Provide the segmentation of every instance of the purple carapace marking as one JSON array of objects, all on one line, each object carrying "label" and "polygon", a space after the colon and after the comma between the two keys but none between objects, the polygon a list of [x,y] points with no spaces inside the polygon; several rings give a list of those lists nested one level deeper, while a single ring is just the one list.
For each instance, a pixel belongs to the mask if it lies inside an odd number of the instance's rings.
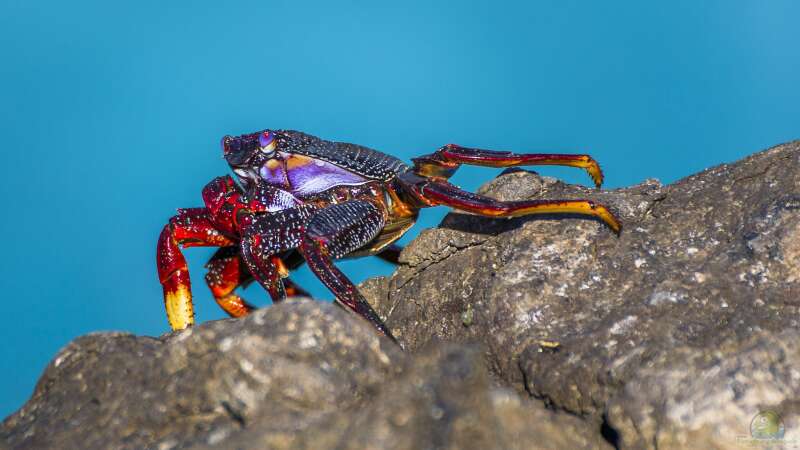
[{"label": "purple carapace marking", "polygon": [[[263,165],[259,171],[260,177],[269,184],[289,190],[293,194],[299,197],[315,194],[337,186],[348,185],[358,185],[368,182],[369,180],[335,165],[321,160],[310,160],[308,164],[296,166],[287,171],[284,164],[272,169]],[[285,160],[292,156],[281,153],[281,157]]]},{"label": "purple carapace marking", "polygon": [[310,194],[316,194],[337,186],[348,185],[358,185],[368,182],[366,178],[357,175],[330,163],[320,160],[314,160],[309,164],[294,168],[288,171],[288,177],[291,188],[291,192],[300,197]]},{"label": "purple carapace marking", "polygon": [[273,169],[270,168],[265,165],[260,168],[259,175],[267,184],[289,190],[291,187],[285,169],[285,165],[282,163]]}]

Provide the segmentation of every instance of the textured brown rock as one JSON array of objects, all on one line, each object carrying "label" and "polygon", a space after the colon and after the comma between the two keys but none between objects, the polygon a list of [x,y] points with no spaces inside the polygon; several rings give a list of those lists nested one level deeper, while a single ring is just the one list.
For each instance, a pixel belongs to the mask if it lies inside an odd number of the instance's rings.
[{"label": "textured brown rock", "polygon": [[490,387],[488,377],[480,352],[473,348],[450,344],[431,346],[402,363],[402,375],[386,382],[376,396],[351,408],[346,408],[300,433],[278,435],[269,427],[270,417],[263,417],[243,432],[215,446],[199,447],[210,449],[244,448],[323,449],[329,448],[358,450],[367,449],[501,449],[508,450],[568,448],[573,449],[610,448],[594,430],[589,430],[584,422],[574,417],[545,410],[541,404],[522,399],[512,390]]},{"label": "textured brown rock", "polygon": [[[749,420],[762,408],[779,409],[787,423],[796,423],[797,372],[787,368],[798,364],[796,347],[786,342],[797,328],[800,299],[800,143],[794,142],[759,153],[736,163],[716,167],[664,187],[652,179],[631,188],[599,192],[521,171],[503,176],[484,186],[482,193],[505,200],[535,198],[593,198],[617,210],[625,227],[619,238],[597,222],[579,218],[554,220],[525,218],[503,221],[453,213],[436,229],[426,231],[401,254],[402,265],[392,277],[369,281],[364,290],[385,316],[395,335],[411,350],[435,338],[482,341],[487,347],[486,357],[493,372],[503,381],[552,405],[600,424],[606,416],[611,427],[619,429],[622,446],[662,442],[660,449],[692,444],[688,441],[662,438],[660,434],[679,433],[697,440],[699,435],[689,433],[701,424],[716,447],[734,447],[737,435],[748,435]],[[683,399],[681,405],[696,405],[705,394],[703,379],[729,387],[708,406],[720,412],[715,418],[701,418],[668,410],[653,417],[651,402],[670,400],[685,383],[694,382],[694,398]],[[759,367],[781,367],[773,377],[759,377]],[[699,378],[714,368],[730,367],[730,371],[709,378]],[[781,352],[786,361],[775,363],[770,353],[759,344]],[[674,380],[675,371],[685,374],[685,380]],[[608,410],[610,404],[623,405],[627,407]],[[748,364],[733,362],[748,357]]]},{"label": "textured brown rock", "polygon": [[271,430],[289,433],[312,426],[323,417],[371,395],[383,380],[394,373],[393,359],[403,356],[395,346],[378,337],[372,330],[330,305],[323,305],[309,301],[260,310],[244,320],[228,320],[209,323],[187,331],[157,339],[118,333],[93,334],[77,339],[58,354],[39,381],[32,399],[19,411],[4,422],[0,435],[14,448],[186,448],[196,443],[221,441],[240,430],[257,417],[269,414]]},{"label": "textured brown rock", "polygon": [[492,388],[479,350],[461,345],[436,345],[416,356],[404,353],[361,320],[327,303],[294,300],[258,311],[243,320],[224,320],[201,325],[194,329],[156,339],[119,333],[100,333],[79,338],[60,352],[47,368],[30,401],[19,411],[5,420],[0,431],[1,442],[13,449],[90,449],[195,448],[218,449],[429,448],[458,449],[595,448],[603,442],[577,418],[545,411],[540,404],[527,405],[514,391]]},{"label": "textured brown rock", "polygon": [[777,334],[758,332],[749,338],[725,342],[711,351],[684,346],[662,353],[639,370],[609,404],[609,418],[623,438],[622,446],[629,448],[642,448],[650,446],[661,448],[741,448],[748,444],[750,423],[757,411],[766,410],[780,411],[785,427],[784,441],[788,448],[795,448],[800,442],[799,406],[797,394],[800,390],[800,334],[794,329]]},{"label": "textured brown rock", "polygon": [[733,164],[718,166],[665,187],[652,180],[623,190],[596,191],[518,170],[495,179],[481,191],[500,199],[588,197],[615,208],[626,227],[618,237],[598,222],[581,218],[525,218],[498,220],[453,213],[437,229],[424,231],[401,255],[401,265],[393,276],[368,280],[361,288],[408,351],[401,352],[362,321],[329,304],[296,300],[261,310],[242,320],[218,321],[157,339],[117,333],[94,334],[77,339],[58,354],[42,377],[31,400],[0,426],[0,448],[233,448],[452,449],[603,448],[737,448],[765,444],[751,440],[749,423],[759,411],[774,410],[785,427],[780,446],[800,445],[800,329],[800,143],[794,142],[765,151]]}]

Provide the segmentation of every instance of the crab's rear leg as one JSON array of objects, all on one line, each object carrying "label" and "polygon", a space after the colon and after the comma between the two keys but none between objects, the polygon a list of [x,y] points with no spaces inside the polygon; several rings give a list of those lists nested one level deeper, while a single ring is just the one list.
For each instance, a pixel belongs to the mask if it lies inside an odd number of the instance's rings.
[{"label": "crab's rear leg", "polygon": [[330,206],[318,212],[309,222],[299,248],[310,268],[316,275],[334,294],[338,302],[366,319],[379,331],[395,342],[397,341],[378,315],[360,293],[355,285],[334,265],[333,260],[344,256],[368,243],[378,234],[385,224],[385,220],[379,208],[370,202],[362,200],[351,200],[346,202]]},{"label": "crab's rear leg", "polygon": [[462,190],[446,181],[439,181],[432,179],[426,179],[412,175],[401,178],[404,183],[411,188],[418,198],[429,206],[444,205],[460,210],[484,216],[499,217],[515,217],[527,215],[574,214],[595,217],[603,222],[617,234],[621,231],[621,225],[618,219],[603,205],[590,200],[583,199],[569,200],[547,200],[501,201]]},{"label": "crab's rear leg", "polygon": [[206,265],[207,271],[205,278],[208,286],[218,305],[231,317],[242,317],[253,311],[256,308],[234,292],[237,287],[248,284],[253,280],[252,276],[245,268],[240,256],[238,246],[220,248],[211,258]]},{"label": "crab's rear leg", "polygon": [[[306,262],[301,253],[296,250],[291,250],[281,256],[279,264],[284,266],[278,270],[288,273],[302,266]],[[391,244],[375,255],[379,258],[395,265],[399,264],[399,255],[402,250],[402,246]],[[305,289],[288,277],[284,277],[283,282],[286,295],[290,297],[296,296],[307,297],[311,297],[311,294]],[[247,283],[243,281],[242,284]]]},{"label": "crab's rear leg", "polygon": [[598,163],[591,156],[583,154],[520,154],[504,151],[495,151],[463,147],[455,144],[448,144],[438,150],[434,153],[413,159],[415,164],[414,171],[418,175],[443,179],[448,179],[461,164],[494,167],[511,167],[529,165],[555,165],[582,168],[586,170],[599,189],[603,181],[603,174]]},{"label": "crab's rear leg", "polygon": [[191,291],[191,286],[187,264],[179,247],[206,246],[218,246],[225,247],[235,244],[232,240],[220,233],[211,221],[209,211],[205,208],[180,209],[177,215],[170,219],[169,223],[163,228],[158,241],[157,250],[157,264],[159,279],[163,288],[165,304],[169,323],[173,330],[183,329],[193,324],[194,318]]},{"label": "crab's rear leg", "polygon": [[[237,286],[245,286],[254,280],[238,253],[235,260],[226,258],[225,267],[215,268],[214,257],[206,266],[209,270],[207,281],[219,305],[232,317],[241,317],[252,311],[254,307],[232,292]],[[287,276],[289,272],[298,268],[306,262],[302,255],[296,250],[291,250],[286,252],[278,258],[272,256],[268,264],[274,264],[277,271],[282,278],[284,294],[289,297],[311,297],[310,293]],[[398,264],[399,253],[403,250],[401,246],[391,245],[376,255],[387,262]],[[283,300],[283,295],[278,295],[272,300],[278,302]],[[228,273],[223,280],[215,273]],[[220,252],[229,250],[233,248],[220,249]]]},{"label": "crab's rear leg", "polygon": [[[229,316],[237,318],[245,316],[257,308],[234,292],[238,287],[246,287],[255,280],[239,254],[239,247],[225,247],[216,252],[206,265],[207,270],[206,281],[217,303]],[[276,264],[279,274],[285,274],[299,266],[296,261],[304,262],[299,253],[293,252],[298,256],[288,261],[286,254],[279,259],[271,258],[270,263]],[[284,290],[287,296],[301,296],[310,297],[309,293],[290,279],[283,277]]]}]

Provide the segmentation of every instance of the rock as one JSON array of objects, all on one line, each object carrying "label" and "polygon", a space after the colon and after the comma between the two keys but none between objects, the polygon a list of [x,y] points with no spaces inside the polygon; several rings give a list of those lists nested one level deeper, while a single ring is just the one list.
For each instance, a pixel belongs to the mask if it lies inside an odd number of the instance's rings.
[{"label": "rock", "polygon": [[800,443],[800,328],[800,142],[792,142],[663,186],[653,179],[626,189],[600,191],[565,184],[527,171],[512,171],[488,183],[480,192],[503,200],[588,197],[610,206],[620,216],[625,230],[617,237],[598,221],[579,217],[533,217],[499,220],[452,212],[437,229],[426,230],[401,253],[401,264],[392,276],[367,280],[361,288],[405,347],[404,353],[361,320],[330,304],[298,299],[262,309],[243,319],[212,322],[155,339],[120,333],[93,334],[77,339],[60,352],[45,371],[30,401],[0,425],[0,448],[305,449],[425,449],[734,448]]},{"label": "rock", "polygon": [[594,448],[601,442],[576,418],[547,411],[539,404],[529,406],[515,392],[491,387],[480,350],[464,345],[433,345],[416,356],[404,353],[385,338],[380,338],[366,322],[330,304],[308,301],[289,301],[257,311],[245,319],[212,322],[156,339],[121,333],[99,333],[81,337],[64,348],[48,366],[28,404],[3,422],[0,438],[9,449],[74,448],[164,449],[183,448],[227,449],[414,448],[529,448],[541,445],[548,447]]},{"label": "rock", "polygon": [[784,442],[800,442],[797,394],[800,389],[800,336],[796,329],[777,334],[758,332],[748,339],[727,341],[713,351],[700,350],[685,345],[663,353],[636,372],[635,376],[626,382],[622,391],[611,400],[608,409],[609,420],[618,429],[624,448],[644,448],[651,445],[660,448],[694,448],[715,449],[751,447],[750,423],[758,411],[779,410],[785,429]]},{"label": "rock", "polygon": [[617,211],[625,227],[619,238],[595,220],[580,218],[520,218],[504,221],[451,212],[438,229],[426,230],[401,253],[401,265],[393,276],[369,281],[362,287],[397,337],[412,351],[435,339],[463,342],[474,339],[485,344],[487,365],[499,380],[544,401],[548,405],[605,426],[609,439],[626,449],[658,444],[659,448],[695,447],[734,448],[749,435],[750,420],[763,409],[773,409],[782,415],[789,438],[792,427],[797,434],[798,355],[796,337],[800,299],[800,142],[792,142],[754,155],[736,163],[714,167],[665,187],[653,179],[629,188],[603,192],[569,185],[525,171],[511,172],[488,183],[480,192],[504,200],[536,198],[592,198]]},{"label": "rock", "polygon": [[330,415],[313,428],[280,437],[269,427],[270,418],[262,418],[242,433],[216,446],[198,447],[205,449],[247,448],[320,449],[330,448],[359,450],[364,449],[495,449],[610,448],[599,436],[587,429],[583,422],[574,417],[545,410],[541,404],[530,404],[508,389],[491,388],[481,353],[475,348],[451,344],[430,346],[404,362],[401,376],[387,382],[376,395],[367,402]]},{"label": "rock", "polygon": [[238,432],[257,417],[270,416],[272,429],[288,431],[309,427],[334,411],[354,404],[364,397],[373,395],[378,385],[395,371],[393,360],[403,356],[399,349],[333,306],[301,301],[260,310],[243,320],[228,320],[213,322],[158,339],[119,333],[93,334],[79,338],[62,350],[47,368],[28,403],[4,422],[0,436],[15,448],[186,448],[197,443],[222,440]]}]

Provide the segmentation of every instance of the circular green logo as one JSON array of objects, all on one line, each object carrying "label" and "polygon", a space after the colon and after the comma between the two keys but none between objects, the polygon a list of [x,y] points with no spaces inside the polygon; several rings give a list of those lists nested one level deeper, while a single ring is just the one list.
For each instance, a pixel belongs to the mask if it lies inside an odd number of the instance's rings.
[{"label": "circular green logo", "polygon": [[785,430],[783,422],[779,414],[773,411],[767,410],[759,413],[751,420],[750,429],[751,437],[755,439],[782,439],[784,436]]}]

